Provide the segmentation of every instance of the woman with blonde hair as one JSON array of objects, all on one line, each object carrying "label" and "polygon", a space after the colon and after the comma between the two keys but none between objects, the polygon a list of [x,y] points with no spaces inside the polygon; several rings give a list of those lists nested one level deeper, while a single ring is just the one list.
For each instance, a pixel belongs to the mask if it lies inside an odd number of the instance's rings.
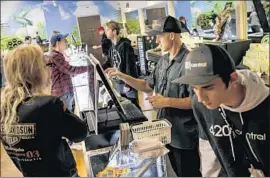
[{"label": "woman with blonde hair", "polygon": [[48,176],[60,177],[77,176],[76,164],[69,146],[63,138],[64,137],[75,142],[81,141],[85,139],[87,132],[86,125],[76,116],[68,111],[58,97],[50,96],[46,91],[50,91],[50,72],[41,48],[37,45],[22,45],[11,51],[4,57],[4,71],[6,79],[6,85],[1,92],[1,139],[4,147],[10,157],[18,169],[22,172],[23,176],[39,176],[50,177]]}]

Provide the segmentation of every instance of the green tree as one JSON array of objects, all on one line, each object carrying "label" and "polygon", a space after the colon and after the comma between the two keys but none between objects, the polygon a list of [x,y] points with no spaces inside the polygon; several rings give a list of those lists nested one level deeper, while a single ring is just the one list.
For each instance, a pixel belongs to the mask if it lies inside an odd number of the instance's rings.
[{"label": "green tree", "polygon": [[8,42],[12,42],[13,39],[17,39],[16,40],[21,42],[22,43],[21,39],[17,37],[12,36],[8,36],[2,33],[1,36],[1,50],[9,50],[8,43]]},{"label": "green tree", "polygon": [[[233,2],[231,3],[235,2],[232,0],[229,0],[225,1],[209,1],[205,2],[205,5],[208,6],[208,10],[204,13],[209,14],[213,13],[211,12],[213,11],[218,14],[219,14],[224,10],[225,4],[228,2]],[[233,5],[232,8],[234,5],[233,3]]]},{"label": "green tree", "polygon": [[39,34],[42,40],[43,39],[47,39],[47,36],[45,24],[44,22],[39,22],[36,27],[37,31]]},{"label": "green tree", "polygon": [[[75,25],[73,28],[72,32],[70,34],[67,38],[68,43],[76,46],[79,45],[81,45],[81,41],[79,32],[79,28],[78,25]],[[72,36],[74,37],[75,41],[74,43],[74,40],[72,38]]]},{"label": "green tree", "polygon": [[129,19],[131,20],[127,20],[127,33],[130,34],[140,34],[140,28],[139,21],[136,19]]}]

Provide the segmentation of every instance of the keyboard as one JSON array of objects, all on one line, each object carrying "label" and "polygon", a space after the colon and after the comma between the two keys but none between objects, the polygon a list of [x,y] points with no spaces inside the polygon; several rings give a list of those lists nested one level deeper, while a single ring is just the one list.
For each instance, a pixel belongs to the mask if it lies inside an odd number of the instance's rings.
[{"label": "keyboard", "polygon": [[131,121],[135,120],[146,119],[146,118],[142,111],[136,106],[132,103],[121,103],[123,109],[125,113],[125,116],[126,120]]}]

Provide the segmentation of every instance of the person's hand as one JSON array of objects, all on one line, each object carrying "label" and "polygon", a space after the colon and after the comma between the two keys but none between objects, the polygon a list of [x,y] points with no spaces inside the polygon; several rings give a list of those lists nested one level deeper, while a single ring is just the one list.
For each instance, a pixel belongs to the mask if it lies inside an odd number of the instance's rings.
[{"label": "person's hand", "polygon": [[95,45],[91,48],[96,49],[99,47]]},{"label": "person's hand", "polygon": [[158,94],[154,96],[150,96],[145,99],[147,100],[151,103],[154,108],[159,109],[167,107],[169,107],[169,98],[165,97],[161,96],[163,95]]},{"label": "person's hand", "polygon": [[121,75],[124,73],[122,73],[116,68],[108,68],[105,70],[105,74],[106,72],[110,78],[118,77],[121,78]]},{"label": "person's hand", "polygon": [[129,92],[131,89],[132,88],[128,87],[124,86],[123,91],[125,93]]}]

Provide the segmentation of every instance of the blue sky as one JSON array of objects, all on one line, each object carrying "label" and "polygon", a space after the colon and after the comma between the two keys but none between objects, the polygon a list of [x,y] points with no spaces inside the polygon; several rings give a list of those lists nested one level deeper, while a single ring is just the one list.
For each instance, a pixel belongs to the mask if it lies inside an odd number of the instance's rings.
[{"label": "blue sky", "polygon": [[[176,1],[175,4],[176,17],[179,18],[180,16],[184,16],[186,19],[189,27],[191,25],[192,21],[192,16],[191,12],[190,3],[189,1]],[[197,2],[200,3],[200,1]]]},{"label": "blue sky", "polygon": [[[1,1],[1,22],[2,22],[8,23],[8,29],[5,31],[6,33],[11,35],[22,28],[22,25],[13,20],[13,18],[14,16],[19,14],[20,12],[26,8],[31,8],[36,9],[44,2],[42,1],[7,1],[5,2]],[[44,16],[43,12],[39,13],[37,17],[33,19],[27,17],[32,16],[31,11],[30,11],[26,18],[32,21],[34,21],[38,18],[41,20],[39,21],[44,21]],[[29,31],[33,30],[30,26],[28,30],[28,31],[31,30]]]},{"label": "blue sky", "polygon": [[[103,1],[81,1],[83,2],[69,1],[66,2],[62,1],[58,1],[58,7],[56,7],[52,5],[48,5],[45,7],[49,10],[45,10],[45,16],[48,34],[52,34],[51,33],[54,29],[63,33],[69,33],[77,23],[77,18],[76,13],[78,16],[83,15],[81,16],[88,15],[97,15],[99,14],[101,18],[101,23],[102,25],[108,21],[109,20],[117,20],[116,13],[116,9],[110,3]],[[55,23],[55,19],[60,19],[58,20]],[[88,8],[85,7],[87,6]]]},{"label": "blue sky", "polygon": [[134,11],[132,11],[128,13],[126,13],[126,18],[127,20],[132,19],[137,19],[138,17],[138,11],[136,10]]},{"label": "blue sky", "polygon": [[51,35],[52,31],[59,31],[62,33],[70,33],[70,32],[75,25],[77,24],[76,18],[77,17],[73,15],[73,11],[77,8],[76,3],[74,5],[72,1],[70,1],[67,3],[61,1],[57,2],[59,3],[57,7],[51,4],[52,5],[47,5],[45,6],[46,10],[44,10],[46,24],[47,30],[47,34]]},{"label": "blue sky", "polygon": [[[22,9],[31,7],[32,9],[26,17],[28,19],[34,22],[45,22],[47,30],[47,34],[50,36],[51,32],[54,30],[60,31],[64,33],[67,33],[71,31],[76,24],[77,26],[76,14],[79,13],[79,15],[96,15],[100,14],[101,18],[101,24],[103,24],[110,20],[117,20],[116,11],[116,4],[112,1],[57,1],[56,0],[57,6],[53,5],[52,1],[12,1],[2,2],[1,0],[1,22],[3,18],[6,23],[8,23],[9,28],[4,32],[8,35],[20,34],[25,33],[25,28],[24,28],[12,18],[14,15],[19,13]],[[27,27],[29,35],[34,36],[36,31],[34,26],[32,27]],[[86,4],[90,7],[88,9],[78,6],[82,4]]]},{"label": "blue sky", "polygon": [[[118,20],[116,14],[117,6],[117,2],[113,1],[57,1],[57,7],[53,6],[52,1],[43,1],[1,1],[1,20],[4,19],[4,21],[8,23],[9,28],[6,30],[6,34],[11,35],[24,33],[25,29],[19,24],[14,21],[12,17],[14,14],[18,14],[23,8],[31,7],[34,9],[25,17],[34,22],[34,26],[39,22],[46,22],[47,33],[50,37],[51,32],[54,30],[60,31],[64,33],[70,32],[77,23],[76,15],[81,16],[100,15],[101,19],[101,26],[105,23],[110,20]],[[175,7],[177,19],[181,15],[186,17],[189,25],[191,25],[193,18],[194,12],[202,12],[206,11],[210,7],[205,5],[205,2],[201,1],[194,1],[194,5],[192,8],[191,3],[192,1],[175,1]],[[136,19],[138,15],[138,11],[133,11],[127,14],[127,19]],[[35,27],[27,27],[28,31],[35,35]]]}]

